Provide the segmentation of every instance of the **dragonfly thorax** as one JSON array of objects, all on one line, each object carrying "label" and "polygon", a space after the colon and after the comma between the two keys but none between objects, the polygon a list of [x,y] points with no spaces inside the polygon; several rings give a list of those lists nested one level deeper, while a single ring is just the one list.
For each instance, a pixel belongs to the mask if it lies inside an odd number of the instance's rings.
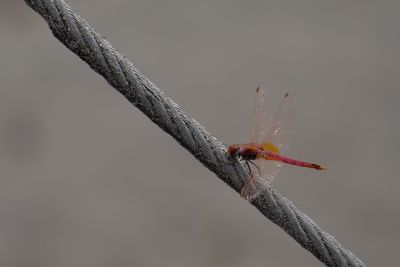
[{"label": "dragonfly thorax", "polygon": [[256,147],[252,146],[248,144],[249,145],[242,145],[234,144],[230,146],[228,150],[228,156],[232,158],[238,158],[249,161],[249,160],[253,160],[257,159],[257,157],[260,151],[261,150]]},{"label": "dragonfly thorax", "polygon": [[253,147],[248,146],[244,146],[239,149],[239,154],[242,159],[247,160],[255,160],[260,152],[259,149],[257,149]]}]

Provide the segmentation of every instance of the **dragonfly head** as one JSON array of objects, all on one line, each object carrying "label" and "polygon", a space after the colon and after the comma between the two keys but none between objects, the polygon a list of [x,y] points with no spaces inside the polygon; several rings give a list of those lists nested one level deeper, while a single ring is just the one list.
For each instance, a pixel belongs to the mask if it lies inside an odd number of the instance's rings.
[{"label": "dragonfly head", "polygon": [[231,145],[228,149],[228,157],[231,158],[235,158],[239,157],[239,149],[240,149],[239,145],[235,144]]}]

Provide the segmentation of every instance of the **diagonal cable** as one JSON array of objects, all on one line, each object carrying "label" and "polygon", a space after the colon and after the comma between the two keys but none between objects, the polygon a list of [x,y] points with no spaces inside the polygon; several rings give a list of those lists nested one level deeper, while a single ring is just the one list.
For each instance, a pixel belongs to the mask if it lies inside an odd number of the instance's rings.
[{"label": "diagonal cable", "polygon": [[[206,167],[237,192],[239,192],[248,173],[237,161],[229,162],[226,157],[226,146],[213,136],[196,121],[189,117],[185,113],[174,101],[169,98],[147,78],[128,60],[122,55],[106,40],[73,11],[70,6],[61,0],[24,0],[27,4],[45,19],[56,38],[88,64],[95,71],[104,77],[109,83],[163,130],[169,134],[191,153]],[[324,231],[304,213],[298,210],[295,205],[274,189],[268,189],[251,203],[270,220],[280,227],[306,249],[327,266],[366,266],[354,254],[344,248],[335,238]]]}]

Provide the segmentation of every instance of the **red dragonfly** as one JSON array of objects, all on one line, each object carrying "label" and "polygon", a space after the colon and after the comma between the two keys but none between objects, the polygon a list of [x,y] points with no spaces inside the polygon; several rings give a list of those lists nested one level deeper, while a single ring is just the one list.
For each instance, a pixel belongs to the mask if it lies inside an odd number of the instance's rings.
[{"label": "red dragonfly", "polygon": [[287,122],[290,117],[290,109],[294,107],[294,103],[295,99],[288,93],[285,94],[283,99],[279,105],[274,118],[266,110],[265,91],[258,87],[256,91],[256,99],[250,143],[244,144],[234,144],[229,147],[227,155],[231,158],[236,158],[245,162],[250,172],[250,176],[246,180],[241,190],[241,196],[247,200],[251,200],[255,198],[268,187],[279,173],[283,163],[287,164],[319,170],[326,170],[324,166],[318,164],[305,162],[289,158],[280,154],[286,152],[291,141],[291,135],[294,133],[287,128]]}]

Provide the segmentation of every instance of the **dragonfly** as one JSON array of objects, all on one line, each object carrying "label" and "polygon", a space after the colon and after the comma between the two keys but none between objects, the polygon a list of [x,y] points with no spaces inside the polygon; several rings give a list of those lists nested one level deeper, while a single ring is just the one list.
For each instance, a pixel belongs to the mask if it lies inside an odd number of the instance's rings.
[{"label": "dragonfly", "polygon": [[283,165],[286,164],[318,170],[327,170],[323,165],[301,161],[287,157],[283,154],[287,152],[292,141],[293,132],[288,125],[292,119],[295,99],[290,93],[286,93],[280,103],[274,116],[267,110],[268,106],[266,100],[266,91],[258,86],[256,92],[255,107],[251,132],[250,137],[250,143],[242,144],[233,144],[229,147],[227,152],[230,159],[237,159],[245,162],[250,174],[246,179],[240,193],[243,198],[250,201],[254,199],[268,187],[278,175]]}]

